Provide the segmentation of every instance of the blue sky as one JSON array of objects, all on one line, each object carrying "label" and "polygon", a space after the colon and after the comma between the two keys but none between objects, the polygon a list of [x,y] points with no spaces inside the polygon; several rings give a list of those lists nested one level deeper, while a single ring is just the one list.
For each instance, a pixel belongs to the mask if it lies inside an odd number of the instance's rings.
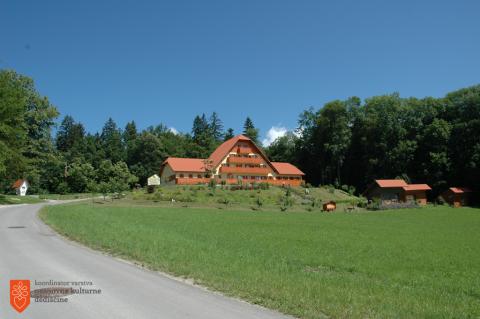
[{"label": "blue sky", "polygon": [[370,1],[272,1],[266,0],[216,1],[39,1],[5,0],[0,7],[0,68],[8,68],[33,77],[40,92],[50,98],[63,115],[67,114],[84,123],[88,131],[100,130],[107,118],[112,116],[122,128],[128,120],[135,120],[140,128],[163,123],[180,131],[189,132],[195,114],[218,112],[226,127],[233,127],[238,134],[247,115],[252,118],[264,137],[271,126],[295,129],[299,113],[309,106],[320,107],[328,101],[356,95],[362,98],[399,91],[402,96],[441,96],[455,89],[480,83],[480,1]]}]

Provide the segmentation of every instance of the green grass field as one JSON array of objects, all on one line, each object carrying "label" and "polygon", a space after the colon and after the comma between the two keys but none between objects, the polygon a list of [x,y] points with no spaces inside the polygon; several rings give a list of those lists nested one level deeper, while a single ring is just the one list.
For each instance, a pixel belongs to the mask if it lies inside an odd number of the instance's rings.
[{"label": "green grass field", "polygon": [[211,209],[171,208],[97,205],[81,204],[47,207],[41,214],[43,219],[61,233],[94,248],[137,261],[151,268],[190,278],[210,288],[302,318],[320,318],[324,315],[337,318],[478,318],[480,314],[480,209],[465,208],[431,207],[406,210],[353,213],[268,212],[234,211]]},{"label": "green grass field", "polygon": [[0,205],[21,204],[31,204],[43,202],[43,200],[35,196],[28,196],[30,195],[25,196],[9,195],[4,195],[0,194]]}]

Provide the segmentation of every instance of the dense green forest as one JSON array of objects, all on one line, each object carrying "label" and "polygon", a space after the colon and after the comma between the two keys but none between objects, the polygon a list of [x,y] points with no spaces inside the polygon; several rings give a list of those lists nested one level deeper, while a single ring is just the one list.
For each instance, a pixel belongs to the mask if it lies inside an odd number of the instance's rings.
[{"label": "dense green forest", "polygon": [[[299,117],[297,130],[278,139],[265,149],[272,160],[293,162],[307,174],[306,181],[314,185],[331,184],[338,186],[349,185],[360,191],[375,178],[392,178],[400,176],[411,182],[425,182],[434,187],[434,194],[451,185],[476,187],[480,178],[480,84],[450,93],[443,98],[401,98],[398,93],[368,98],[363,101],[357,97],[329,102],[317,110],[311,108],[304,111]],[[139,131],[134,121],[130,122],[122,129],[110,118],[99,133],[86,132],[85,127],[70,116],[64,116],[58,124],[59,112],[46,98],[36,91],[32,79],[8,70],[0,70],[0,188],[9,193],[11,183],[20,177],[30,180],[32,191],[36,193],[54,192],[59,193],[97,191],[121,191],[137,185],[144,185],[148,176],[157,173],[163,160],[168,156],[205,158],[221,143],[236,134],[232,128],[225,129],[218,113],[197,115],[193,120],[192,131],[188,133],[173,133],[162,123]],[[258,142],[259,132],[251,118],[246,118],[243,133]],[[56,134],[52,137],[52,129],[56,126]]]}]

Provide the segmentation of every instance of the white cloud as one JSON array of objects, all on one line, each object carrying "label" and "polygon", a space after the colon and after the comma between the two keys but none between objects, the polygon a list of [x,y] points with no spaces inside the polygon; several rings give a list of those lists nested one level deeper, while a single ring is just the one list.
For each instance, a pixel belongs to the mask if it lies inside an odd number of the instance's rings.
[{"label": "white cloud", "polygon": [[178,130],[173,127],[169,127],[169,131],[176,135],[180,134],[179,133]]},{"label": "white cloud", "polygon": [[265,138],[264,138],[262,142],[264,146],[268,146],[278,138],[284,136],[288,131],[288,129],[284,127],[280,126],[272,126],[268,131]]}]

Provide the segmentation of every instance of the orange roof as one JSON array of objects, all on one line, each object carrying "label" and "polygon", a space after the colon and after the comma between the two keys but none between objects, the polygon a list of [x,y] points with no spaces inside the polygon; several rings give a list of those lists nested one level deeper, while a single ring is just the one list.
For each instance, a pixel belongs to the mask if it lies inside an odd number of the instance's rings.
[{"label": "orange roof", "polygon": [[182,158],[168,157],[163,163],[163,165],[169,164],[174,171],[179,172],[205,172],[205,166],[204,159],[190,158]]},{"label": "orange roof", "polygon": [[17,188],[21,187],[22,183],[23,185],[24,180],[23,179],[19,179],[17,180],[13,183],[12,188]]},{"label": "orange roof", "polygon": [[431,190],[430,186],[426,184],[410,184],[402,188],[406,191],[414,191]]},{"label": "orange roof", "polygon": [[232,149],[237,142],[241,140],[247,141],[251,141],[251,139],[243,135],[238,135],[224,142],[218,147],[216,149],[210,156],[209,159],[211,160],[214,167],[218,166],[220,163],[228,154]]},{"label": "orange roof", "polygon": [[381,180],[375,180],[375,181],[379,187],[384,188],[395,188],[399,187],[402,188],[407,186],[407,183],[402,179],[383,179]]},{"label": "orange roof", "polygon": [[271,162],[272,165],[277,172],[281,175],[305,175],[304,173],[295,166],[289,163],[283,162]]},{"label": "orange roof", "polygon": [[465,193],[472,192],[469,188],[463,187],[452,187],[448,189],[454,193]]}]

